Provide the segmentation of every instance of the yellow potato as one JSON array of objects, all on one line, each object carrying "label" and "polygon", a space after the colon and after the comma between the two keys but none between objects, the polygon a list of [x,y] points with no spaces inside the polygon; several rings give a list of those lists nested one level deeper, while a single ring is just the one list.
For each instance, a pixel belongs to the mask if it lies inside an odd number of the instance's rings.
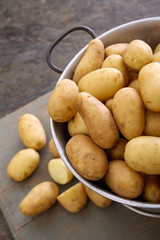
[{"label": "yellow potato", "polygon": [[51,177],[54,181],[58,183],[63,185],[68,183],[72,180],[74,176],[69,170],[63,162],[61,158],[56,158],[58,159],[51,159],[48,164],[48,170]]},{"label": "yellow potato", "polygon": [[113,44],[105,48],[105,52],[106,56],[108,56],[112,54],[117,54],[122,56],[124,51],[128,45],[128,43],[116,43],[118,44]]},{"label": "yellow potato", "polygon": [[150,136],[155,136],[160,137],[160,112],[153,112],[148,110],[145,114],[145,123],[144,134]]},{"label": "yellow potato", "polygon": [[24,149],[19,151],[11,160],[8,165],[7,170],[7,175],[12,179],[16,181],[22,181],[28,177],[35,171],[39,164],[40,158],[39,154],[33,149],[31,149],[27,148],[29,149]]},{"label": "yellow potato", "polygon": [[45,181],[35,186],[27,195],[21,202],[19,206],[20,211],[23,215],[28,216],[34,216],[41,213],[45,211],[55,204],[57,196],[58,196],[59,192],[59,190],[56,184],[52,182],[48,181]]},{"label": "yellow potato", "polygon": [[36,116],[32,114],[27,113],[23,115],[22,115],[19,120],[18,123],[18,130],[20,138],[23,143],[26,147],[35,149],[36,150],[41,150],[46,144],[46,136],[45,131],[40,121]]},{"label": "yellow potato", "polygon": [[95,40],[91,40],[84,55],[78,64],[75,70],[73,77],[73,81],[77,84],[78,84],[79,80],[88,73],[100,68],[104,59],[104,46],[101,40],[97,39],[93,39]]},{"label": "yellow potato", "polygon": [[129,140],[137,136],[138,136],[142,135],[144,128],[145,121],[144,116],[144,106],[141,98],[139,94],[136,90],[132,88],[126,87],[127,88],[120,89],[115,95],[113,99],[112,108],[113,115],[117,124],[118,128],[125,138]]},{"label": "yellow potato", "polygon": [[112,148],[106,150],[107,156],[109,159],[110,160],[122,160],[124,159],[124,155],[125,147],[128,141],[126,139],[120,138],[119,139],[116,145]]},{"label": "yellow potato", "polygon": [[113,201],[97,193],[91,189],[84,185],[85,190],[87,194],[87,195],[92,202],[98,207],[103,207],[101,208],[108,207],[112,202]]},{"label": "yellow potato", "polygon": [[153,55],[151,47],[145,42],[141,40],[137,39],[136,39],[132,41],[131,41],[126,48],[123,54],[123,58],[124,62],[128,67],[129,68],[135,71],[139,71],[142,67],[151,62],[152,62],[152,59]]},{"label": "yellow potato", "polygon": [[160,42],[155,48],[154,50],[154,54],[158,52],[159,50],[160,52]]},{"label": "yellow potato", "polygon": [[139,94],[140,92],[140,87],[138,78],[136,79],[135,79],[127,86],[130,87],[131,87],[135,89],[135,91],[136,89]]},{"label": "yellow potato", "polygon": [[145,175],[144,178],[144,187],[142,195],[142,197],[145,201],[149,202],[160,203],[160,176],[158,175]]},{"label": "yellow potato", "polygon": [[88,93],[82,92],[77,95],[75,103],[76,105],[77,110],[80,114],[85,123],[88,130],[89,134],[95,143],[99,146],[105,149],[113,147],[115,145],[119,138],[119,132],[116,125],[112,115],[111,113],[106,106],[97,99]]},{"label": "yellow potato", "polygon": [[129,69],[128,71],[128,75],[129,81],[128,82],[130,83],[134,80],[138,78],[138,72],[135,72]]},{"label": "yellow potato", "polygon": [[138,77],[140,85],[140,90],[141,96],[145,105],[147,109],[156,112],[160,112],[160,63],[156,62],[155,62],[148,64],[142,68],[140,72]]},{"label": "yellow potato", "polygon": [[87,179],[95,181],[101,179],[102,179],[108,168],[108,160],[105,151],[94,143],[92,139],[88,136],[84,135],[76,135],[69,140],[66,145],[66,153],[73,167],[80,175]]},{"label": "yellow potato", "polygon": [[153,62],[159,62],[160,64],[160,51],[159,51],[153,55],[152,63]]},{"label": "yellow potato", "polygon": [[53,138],[51,138],[49,142],[49,150],[52,154],[54,156],[58,158],[59,156],[60,158],[60,156],[56,148]]},{"label": "yellow potato", "polygon": [[124,158],[128,166],[135,170],[136,171],[152,175],[156,175],[160,174],[160,139],[159,137],[147,136],[139,136],[129,141],[126,145],[125,149]]},{"label": "yellow potato", "polygon": [[114,68],[102,68],[97,70],[96,70],[86,75],[80,80],[78,85],[80,93],[81,92],[85,92],[89,93],[95,97],[99,100],[103,102],[105,102],[107,99],[112,98],[117,91],[124,86],[124,82],[122,74],[120,71]]},{"label": "yellow potato", "polygon": [[144,183],[143,177],[138,173],[129,167],[127,165],[124,160],[113,160],[109,162],[109,168],[104,178],[104,180],[107,185],[112,191],[120,196],[127,198],[133,199],[136,198],[141,195],[142,191],[143,191]]},{"label": "yellow potato", "polygon": [[128,70],[125,64],[124,63],[122,56],[121,56],[117,54],[113,54],[109,56],[104,60],[104,61],[102,65],[102,68],[115,68],[117,69],[122,73],[124,81],[124,86],[127,86],[128,84]]},{"label": "yellow potato", "polygon": [[79,90],[76,84],[71,80],[67,79],[63,79],[55,88],[51,94],[48,104],[48,111],[50,116],[54,121],[59,122],[66,122],[70,120],[75,115],[76,111],[75,103],[75,98],[79,91]]},{"label": "yellow potato", "polygon": [[57,197],[58,202],[68,211],[74,213],[78,212],[84,208],[86,206],[87,202],[87,196],[84,189],[83,184],[79,182],[68,189],[66,190]]},{"label": "yellow potato", "polygon": [[74,136],[78,134],[82,134],[89,135],[87,128],[82,118],[78,112],[74,115],[73,119],[71,119],[68,123],[68,131],[70,135],[70,136]]},{"label": "yellow potato", "polygon": [[105,103],[105,105],[110,111],[112,114],[112,106],[113,98],[108,99]]}]

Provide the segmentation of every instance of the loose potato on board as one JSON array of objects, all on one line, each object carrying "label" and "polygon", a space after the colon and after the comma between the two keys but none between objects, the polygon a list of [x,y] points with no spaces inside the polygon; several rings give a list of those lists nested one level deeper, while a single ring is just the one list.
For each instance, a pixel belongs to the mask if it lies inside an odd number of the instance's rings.
[{"label": "loose potato on board", "polygon": [[51,159],[48,164],[48,170],[51,177],[54,181],[58,183],[63,185],[68,183],[72,180],[74,176],[69,170],[65,164],[63,162],[61,158],[57,158],[55,159]]},{"label": "loose potato on board", "polygon": [[28,216],[34,216],[41,213],[45,211],[55,204],[56,203],[56,199],[59,193],[59,190],[56,184],[52,182],[48,181],[45,181],[35,186],[27,195],[21,202],[19,206],[20,211],[23,215]]},{"label": "loose potato on board", "polygon": [[81,211],[86,205],[87,203],[87,196],[82,183],[79,182],[68,189],[66,190],[57,197],[58,202],[68,211],[74,213]]},{"label": "loose potato on board", "polygon": [[77,85],[78,83],[82,77],[83,77],[87,74],[95,70],[100,68],[104,59],[104,46],[101,40],[97,39],[92,39],[94,40],[91,40],[84,55],[81,59],[76,68],[73,76],[73,80]]},{"label": "loose potato on board", "polygon": [[19,182],[22,181],[28,177],[35,171],[39,164],[40,158],[39,153],[33,149],[31,149],[27,148],[29,149],[24,149],[19,151],[11,160],[8,165],[7,170],[7,175],[12,179]]},{"label": "loose potato on board", "polygon": [[41,150],[46,144],[46,136],[45,131],[40,121],[36,116],[32,114],[27,113],[23,115],[22,115],[19,120],[18,123],[18,132],[21,140],[26,147],[35,149],[36,150]]}]

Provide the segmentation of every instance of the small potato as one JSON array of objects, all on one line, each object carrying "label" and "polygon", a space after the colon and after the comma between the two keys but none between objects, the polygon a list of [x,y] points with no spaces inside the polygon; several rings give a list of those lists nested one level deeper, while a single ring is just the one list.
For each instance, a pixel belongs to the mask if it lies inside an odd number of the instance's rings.
[{"label": "small potato", "polygon": [[79,182],[68,189],[62,193],[57,197],[58,202],[68,211],[74,213],[78,212],[84,208],[86,206],[87,202],[87,196],[82,183]]},{"label": "small potato", "polygon": [[101,179],[102,179],[108,168],[108,160],[105,151],[94,143],[92,139],[88,136],[84,135],[76,135],[69,140],[66,145],[66,153],[73,167],[80,175],[89,180],[91,180],[95,181]]},{"label": "small potato", "polygon": [[97,70],[96,70],[86,75],[80,80],[78,85],[80,93],[81,92],[86,92],[97,98],[99,100],[103,102],[104,102],[108,99],[113,97],[116,92],[121,88],[124,87],[124,81],[122,73],[117,69],[113,68],[102,68]]},{"label": "small potato", "polygon": [[153,62],[159,62],[160,64],[160,51],[159,51],[153,55],[152,63]]},{"label": "small potato", "polygon": [[144,188],[142,193],[142,197],[145,201],[149,202],[160,203],[160,177],[159,175],[155,176],[157,175],[145,175],[144,178]]},{"label": "small potato", "polygon": [[133,88],[139,93],[140,93],[140,87],[138,78],[136,79],[134,79],[128,86],[128,87],[132,87]]},{"label": "small potato", "polygon": [[128,70],[125,64],[124,64],[122,56],[121,56],[117,54],[113,54],[109,56],[104,60],[104,61],[102,65],[102,68],[115,68],[117,69],[122,73],[124,81],[124,86],[127,86],[128,84]]},{"label": "small potato", "polygon": [[51,177],[54,181],[58,183],[63,185],[68,183],[72,180],[74,176],[69,170],[63,162],[61,158],[56,158],[58,159],[53,159],[49,161],[48,166],[48,170]]},{"label": "small potato", "polygon": [[78,112],[74,115],[74,116],[68,123],[68,131],[70,135],[70,136],[74,136],[78,134],[82,134],[89,135],[88,130],[82,118]]},{"label": "small potato", "polygon": [[18,182],[22,181],[28,177],[35,171],[39,164],[40,158],[39,154],[33,149],[31,149],[27,148],[29,149],[24,149],[19,151],[11,160],[8,165],[7,169],[7,173],[8,177],[9,177],[15,181],[19,181]]},{"label": "small potato", "polygon": [[124,155],[125,147],[128,141],[126,139],[120,138],[119,139],[116,145],[112,148],[106,150],[107,156],[109,159],[110,160],[122,160],[124,159]]},{"label": "small potato", "polygon": [[22,115],[19,120],[18,123],[18,131],[20,138],[24,145],[28,148],[32,148],[36,150],[41,150],[46,144],[46,136],[45,131],[40,121],[36,116],[32,114],[27,113],[23,115]]},{"label": "small potato", "polygon": [[49,150],[52,154],[54,156],[58,158],[59,156],[60,158],[60,156],[56,148],[53,138],[51,138],[49,142]]},{"label": "small potato", "polygon": [[145,105],[147,109],[152,111],[155,112],[160,112],[160,63],[156,62],[155,62],[148,64],[142,68],[140,72],[139,73],[138,77],[140,85],[140,90],[141,96]]},{"label": "small potato", "polygon": [[159,50],[160,52],[160,43],[159,43],[154,50],[154,54],[158,52]]},{"label": "small potato", "polygon": [[108,99],[105,103],[105,105],[110,111],[112,114],[112,106],[113,98]]},{"label": "small potato", "polygon": [[153,112],[148,110],[147,112],[146,110],[145,117],[145,121],[144,134],[150,136],[155,136],[160,137],[160,112]]},{"label": "small potato", "polygon": [[79,90],[76,84],[71,80],[67,79],[63,79],[55,88],[51,94],[48,104],[48,111],[50,116],[54,121],[59,122],[66,122],[70,120],[75,115],[76,111],[75,103],[75,98],[79,91]]},{"label": "small potato", "polygon": [[104,46],[101,40],[97,39],[93,39],[95,40],[91,40],[84,55],[78,64],[75,70],[73,77],[73,81],[78,85],[79,80],[87,74],[95,70],[100,68],[104,59]]},{"label": "small potato", "polygon": [[153,53],[151,47],[145,42],[141,40],[137,39],[134,39],[136,40],[131,41],[126,48],[123,54],[123,58],[124,62],[128,67],[129,68],[135,71],[140,71],[141,68],[147,64],[151,62],[152,62]]},{"label": "small potato", "polygon": [[94,142],[99,146],[102,148],[107,149],[113,147],[117,142],[119,138],[119,132],[116,125],[113,117],[111,113],[106,106],[97,99],[88,93],[82,92],[77,95],[75,104],[76,104],[77,111],[79,112],[88,130],[89,134]]},{"label": "small potato", "polygon": [[136,171],[151,175],[159,175],[160,173],[160,139],[159,137],[147,136],[139,136],[129,141],[126,145],[125,149],[124,158],[128,166]]},{"label": "small potato", "polygon": [[87,194],[87,195],[92,202],[98,207],[105,208],[103,207],[108,207],[112,202],[113,201],[97,193],[91,189],[84,185],[85,190]]},{"label": "small potato", "polygon": [[128,82],[130,83],[134,80],[138,78],[138,72],[135,72],[129,69],[128,74],[129,81]]},{"label": "small potato", "polygon": [[109,168],[104,178],[104,180],[107,185],[112,191],[120,196],[127,198],[133,199],[136,198],[141,195],[142,191],[143,191],[144,183],[143,177],[138,173],[129,167],[127,165],[124,160],[111,160],[113,161],[109,162]]},{"label": "small potato", "polygon": [[124,51],[128,45],[128,43],[116,43],[118,44],[113,44],[105,48],[105,52],[106,56],[108,56],[112,54],[117,54],[122,56]]},{"label": "small potato", "polygon": [[138,136],[142,135],[144,128],[145,121],[144,116],[144,106],[141,98],[139,94],[136,90],[132,88],[126,87],[127,88],[120,89],[115,95],[113,99],[112,108],[113,115],[119,129],[125,138],[129,140],[137,136]]},{"label": "small potato", "polygon": [[21,202],[19,206],[20,211],[23,215],[28,216],[34,216],[41,213],[45,211],[55,204],[57,196],[58,196],[59,192],[59,190],[56,184],[52,182],[48,181],[45,181],[35,186],[27,195]]}]

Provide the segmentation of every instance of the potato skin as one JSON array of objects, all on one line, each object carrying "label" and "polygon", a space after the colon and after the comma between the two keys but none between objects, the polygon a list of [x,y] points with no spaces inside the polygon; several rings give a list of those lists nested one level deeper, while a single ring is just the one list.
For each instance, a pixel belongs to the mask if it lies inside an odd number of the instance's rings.
[{"label": "potato skin", "polygon": [[105,53],[107,57],[113,54],[117,54],[121,56],[123,56],[123,53],[128,45],[128,43],[116,43],[118,44],[113,44],[108,46],[108,47],[105,48]]},{"label": "potato skin", "polygon": [[113,160],[109,162],[109,168],[104,178],[104,180],[107,185],[112,191],[120,196],[127,198],[133,199],[136,198],[141,195],[142,191],[143,191],[144,183],[143,177],[138,173],[129,167],[127,165],[124,160]]},{"label": "potato skin", "polygon": [[155,136],[160,137],[160,112],[153,112],[148,110],[148,111],[145,112],[145,123],[144,134],[150,136]]},{"label": "potato skin", "polygon": [[95,143],[102,148],[107,149],[112,147],[115,145],[119,138],[119,132],[116,125],[112,115],[111,113],[106,106],[97,99],[88,93],[82,92],[77,95],[75,103],[76,105],[77,110],[80,114],[85,123],[88,130],[89,134]]},{"label": "potato skin", "polygon": [[111,160],[115,160],[117,159],[122,160],[124,159],[124,155],[125,147],[128,141],[126,139],[120,138],[119,139],[116,145],[112,148],[106,150],[107,155],[110,161]]},{"label": "potato skin", "polygon": [[60,158],[60,156],[56,148],[53,138],[51,138],[49,142],[49,150],[51,154],[52,152],[52,155],[58,158],[59,156]]},{"label": "potato skin", "polygon": [[75,70],[73,77],[73,81],[78,85],[79,80],[87,74],[89,74],[88,73],[100,68],[104,59],[104,46],[101,40],[97,39],[92,39],[94,40],[91,40],[84,55],[78,64]]},{"label": "potato skin", "polygon": [[29,149],[24,149],[19,151],[11,160],[8,165],[7,170],[7,175],[12,179],[19,182],[22,181],[28,177],[35,171],[39,164],[40,158],[39,154],[33,149],[31,149],[27,148]]},{"label": "potato skin", "polygon": [[102,179],[108,168],[108,160],[104,150],[97,146],[89,136],[83,135],[76,135],[69,140],[66,145],[66,153],[72,165],[79,174],[85,178],[94,181],[101,179]]},{"label": "potato skin", "polygon": [[18,123],[18,131],[20,138],[24,145],[28,148],[32,148],[36,150],[41,150],[46,144],[46,136],[45,131],[40,121],[36,116],[32,114],[27,113],[23,115],[22,115],[19,120]]},{"label": "potato skin", "polygon": [[138,77],[140,85],[140,90],[141,96],[143,100],[144,104],[148,110],[150,110],[154,112],[160,112],[160,63],[156,62],[154,62],[144,66],[140,71]]},{"label": "potato skin", "polygon": [[76,95],[78,94],[79,90],[77,86],[72,80],[68,79],[63,79],[55,88],[51,94],[48,103],[48,112],[50,116],[54,121],[59,122],[66,122],[70,120],[74,116],[76,112],[75,101]]},{"label": "potato skin", "polygon": [[68,131],[70,135],[70,136],[74,136],[80,134],[82,134],[89,135],[88,130],[83,120],[78,112],[74,115],[74,116],[68,123]]},{"label": "potato skin", "polygon": [[126,87],[127,88],[120,89],[115,95],[113,99],[112,108],[113,115],[119,129],[125,138],[129,140],[135,137],[142,135],[144,128],[145,121],[144,114],[144,106],[141,98],[139,94],[136,90],[132,88]]},{"label": "potato skin", "polygon": [[124,86],[124,81],[122,73],[117,69],[113,68],[102,68],[97,70],[96,70],[86,75],[80,80],[78,85],[80,93],[81,92],[86,92],[92,95],[102,102],[105,102],[107,99],[112,98],[117,91]]},{"label": "potato skin", "polygon": [[136,171],[151,175],[156,175],[160,174],[160,139],[159,137],[147,136],[139,136],[129,141],[126,145],[125,149],[124,158],[128,166],[135,170]]},{"label": "potato skin", "polygon": [[58,196],[59,192],[59,190],[57,186],[54,182],[46,181],[35,186],[27,195],[21,202],[19,206],[19,209],[22,214],[26,216],[34,216],[39,214],[45,211],[55,204],[57,196]]},{"label": "potato skin", "polygon": [[160,203],[160,176],[158,175],[145,175],[144,177],[143,175],[144,181],[144,188],[142,193],[142,197],[145,201],[149,202]]}]

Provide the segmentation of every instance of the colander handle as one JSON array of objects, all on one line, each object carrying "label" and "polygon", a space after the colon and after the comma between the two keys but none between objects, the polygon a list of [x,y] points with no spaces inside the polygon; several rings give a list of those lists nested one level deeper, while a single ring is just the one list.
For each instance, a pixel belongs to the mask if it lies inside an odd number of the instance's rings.
[{"label": "colander handle", "polygon": [[144,210],[134,207],[124,204],[122,205],[129,209],[135,212],[145,216],[156,218],[160,218],[160,213],[155,213],[157,212],[153,213],[152,211],[152,213],[145,210]]},{"label": "colander handle", "polygon": [[64,70],[60,68],[55,65],[51,60],[51,54],[55,46],[64,38],[69,34],[72,32],[79,30],[81,30],[85,31],[89,33],[93,39],[96,38],[96,34],[95,33],[92,29],[88,27],[83,25],[78,25],[80,26],[77,26],[70,28],[56,38],[53,43],[49,46],[46,52],[46,60],[48,64],[51,69],[58,73],[62,73],[63,71]]}]

